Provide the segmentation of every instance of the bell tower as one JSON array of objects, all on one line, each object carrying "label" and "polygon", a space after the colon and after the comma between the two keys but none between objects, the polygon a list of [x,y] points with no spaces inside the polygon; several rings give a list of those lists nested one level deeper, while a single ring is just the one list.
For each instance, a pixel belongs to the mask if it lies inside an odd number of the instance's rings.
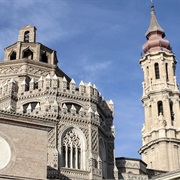
[{"label": "bell tower", "polygon": [[26,25],[26,26],[20,29],[19,32],[18,41],[25,42],[31,42],[35,43],[36,41],[36,27],[28,25]]},{"label": "bell tower", "polygon": [[147,168],[152,169],[160,170],[169,171],[175,170],[180,168],[180,95],[177,84],[176,80],[175,71],[176,63],[175,56],[172,51],[170,44],[168,40],[164,39],[165,35],[165,31],[162,29],[157,20],[153,4],[151,2],[151,18],[149,27],[145,35],[147,40],[143,46],[144,55],[141,57],[140,62],[144,75],[143,89],[142,102],[144,107],[145,115],[145,121],[143,125],[142,132],[142,146],[139,152],[142,156],[142,160],[148,165]]}]

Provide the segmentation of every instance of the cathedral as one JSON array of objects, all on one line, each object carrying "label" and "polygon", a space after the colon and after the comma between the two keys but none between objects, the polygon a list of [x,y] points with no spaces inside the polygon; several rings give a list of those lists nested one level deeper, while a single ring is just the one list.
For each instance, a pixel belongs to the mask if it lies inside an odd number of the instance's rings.
[{"label": "cathedral", "polygon": [[145,117],[145,121],[142,127],[142,146],[139,150],[143,160],[138,159],[121,157],[115,157],[115,148],[114,144],[115,134],[115,129],[113,124],[114,112],[114,105],[112,100],[105,100],[100,93],[94,84],[88,83],[81,81],[79,85],[62,70],[58,66],[58,60],[56,55],[56,51],[36,41],[36,27],[27,25],[19,30],[18,41],[4,49],[4,61],[0,63],[0,179],[29,180],[43,180],[47,179],[51,180],[78,180],[123,179],[127,180],[136,179],[140,180],[157,179],[180,179],[180,124],[179,120],[180,116],[180,95],[176,79],[175,68],[177,62],[171,48],[169,41],[165,39],[165,32],[158,23],[153,5],[151,2],[151,17],[149,27],[145,35],[147,39],[142,48],[144,52],[140,59],[140,64],[144,74],[142,102],[144,107]]}]

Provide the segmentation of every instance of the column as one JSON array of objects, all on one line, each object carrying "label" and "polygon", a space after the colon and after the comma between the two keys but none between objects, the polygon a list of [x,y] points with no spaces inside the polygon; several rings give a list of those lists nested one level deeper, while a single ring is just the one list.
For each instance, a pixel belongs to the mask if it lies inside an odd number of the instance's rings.
[{"label": "column", "polygon": [[65,149],[65,166],[67,169],[68,165],[68,148],[66,144]]},{"label": "column", "polygon": [[71,143],[70,152],[70,168],[73,168],[73,161],[72,163],[73,159],[73,147]]},{"label": "column", "polygon": [[167,121],[167,125],[170,126],[172,125],[171,120],[170,106],[169,99],[166,98],[163,102],[163,108],[164,116]]},{"label": "column", "polygon": [[174,126],[176,127],[180,127],[180,123],[178,119],[179,119],[180,115],[180,104],[178,103],[180,103],[178,99],[179,98],[177,98],[174,103],[173,106],[174,104],[173,108],[174,116]]},{"label": "column", "polygon": [[78,169],[78,148],[76,146],[75,151],[75,168]]}]

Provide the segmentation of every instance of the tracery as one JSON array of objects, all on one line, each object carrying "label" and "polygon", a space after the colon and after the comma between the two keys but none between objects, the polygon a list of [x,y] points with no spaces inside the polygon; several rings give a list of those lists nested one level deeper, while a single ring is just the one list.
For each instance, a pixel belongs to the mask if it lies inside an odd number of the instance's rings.
[{"label": "tracery", "polygon": [[64,167],[69,168],[81,169],[81,144],[80,139],[76,133],[72,128],[71,130],[67,132],[63,138],[63,151],[64,163]]}]

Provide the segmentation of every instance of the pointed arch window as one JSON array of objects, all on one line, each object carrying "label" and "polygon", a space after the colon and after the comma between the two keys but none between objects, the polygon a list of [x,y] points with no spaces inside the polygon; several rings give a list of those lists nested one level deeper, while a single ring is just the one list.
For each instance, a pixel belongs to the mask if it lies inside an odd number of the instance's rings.
[{"label": "pointed arch window", "polygon": [[24,36],[24,42],[29,42],[29,31],[25,31]]},{"label": "pointed arch window", "polygon": [[13,51],[10,56],[10,60],[15,60],[16,58],[16,53],[17,52]]},{"label": "pointed arch window", "polygon": [[28,50],[25,50],[23,54],[23,58],[32,59],[33,59],[33,53],[30,49],[26,49]]},{"label": "pointed arch window", "polygon": [[163,105],[162,101],[158,101],[157,105],[158,107],[158,115],[162,114],[163,116]]},{"label": "pointed arch window", "polygon": [[48,56],[47,58],[46,52],[43,52],[41,56],[41,61],[45,63],[48,63]]},{"label": "pointed arch window", "polygon": [[155,77],[156,79],[160,79],[159,65],[160,64],[156,63],[154,65],[155,73]]},{"label": "pointed arch window", "polygon": [[63,138],[63,150],[62,150],[64,162],[63,163],[64,167],[68,168],[81,169],[82,167],[81,168],[82,145],[79,137],[77,133],[72,129],[66,133]]}]

